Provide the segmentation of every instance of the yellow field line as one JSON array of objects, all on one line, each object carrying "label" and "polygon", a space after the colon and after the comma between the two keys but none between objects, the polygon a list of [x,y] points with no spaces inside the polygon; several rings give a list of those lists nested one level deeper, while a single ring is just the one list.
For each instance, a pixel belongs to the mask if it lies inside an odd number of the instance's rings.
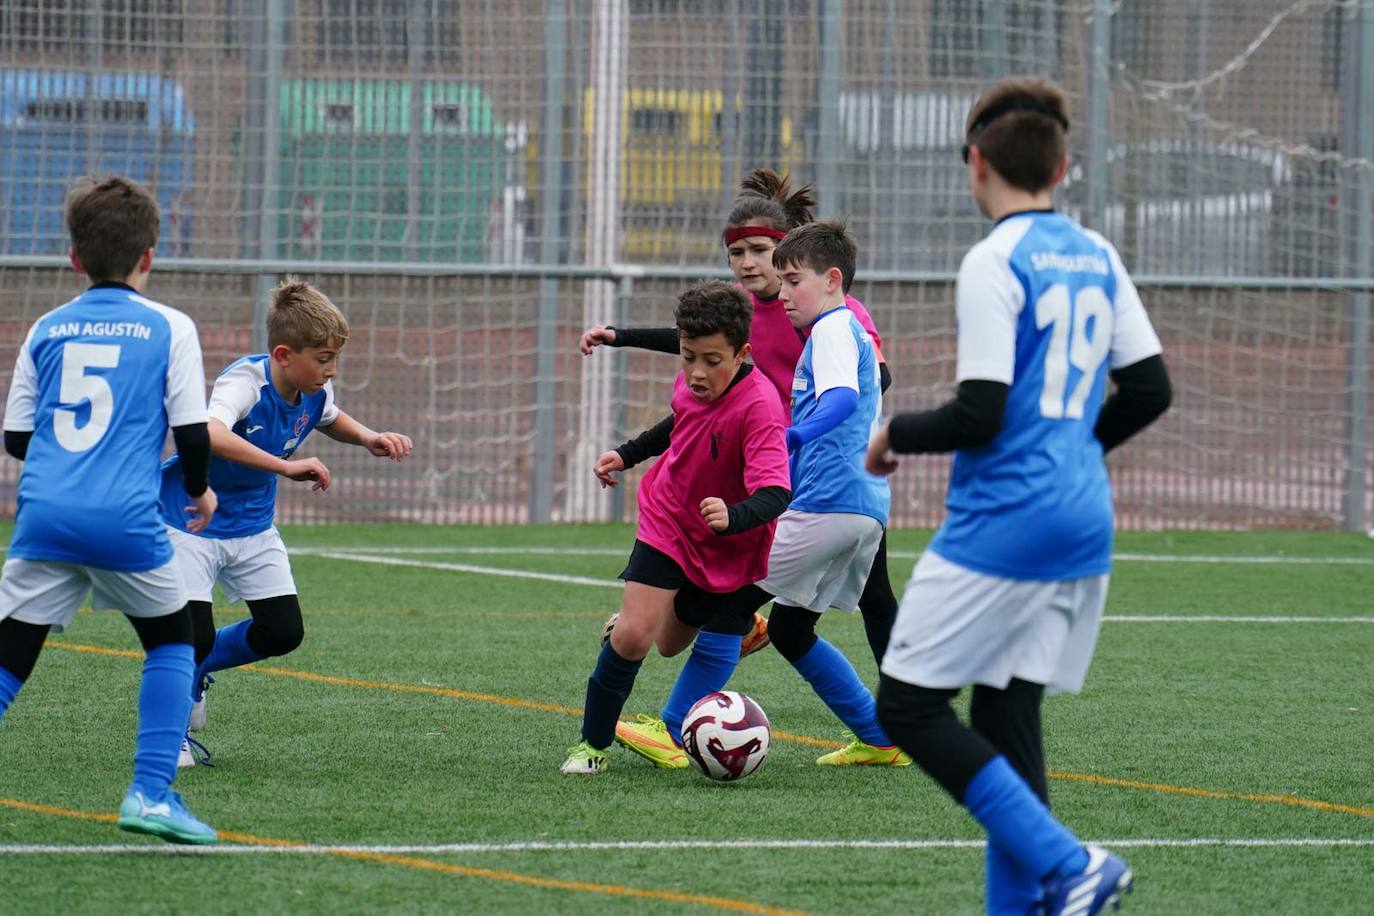
[{"label": "yellow field line", "polygon": [[[788,910],[736,899],[670,891],[636,888],[628,886],[547,878],[507,871],[458,865],[419,857],[351,850],[328,850],[327,854],[340,858],[367,861],[466,877],[472,877],[539,888],[700,905],[722,910],[771,916],[806,916],[802,911]],[[83,811],[0,797],[0,806],[22,811],[107,824],[118,821],[118,815]],[[229,831],[218,831],[219,838],[233,843],[270,847],[300,847],[306,845],[298,842]]]},{"label": "yellow field line", "polygon": [[[1051,771],[1046,774],[1052,779],[1219,800],[1244,801],[1374,817],[1374,807],[1344,805],[1296,796],[1233,792],[1125,779],[1066,771]],[[446,688],[339,677],[260,665],[250,665],[242,670],[263,674],[331,685],[431,695],[581,716],[582,709]],[[142,653],[83,644],[49,640],[47,645],[72,651],[118,657],[143,658]],[[829,749],[843,747],[840,743],[774,730],[773,737],[782,741]]]},{"label": "yellow field line", "polygon": [[1054,779],[1196,797],[1223,800],[1239,800],[1306,808],[1316,810],[1350,814],[1366,817],[1374,817],[1374,807],[1346,805],[1303,798],[1299,796],[1233,792],[1124,779],[1120,778],[1073,772],[1051,771],[1047,775]]}]

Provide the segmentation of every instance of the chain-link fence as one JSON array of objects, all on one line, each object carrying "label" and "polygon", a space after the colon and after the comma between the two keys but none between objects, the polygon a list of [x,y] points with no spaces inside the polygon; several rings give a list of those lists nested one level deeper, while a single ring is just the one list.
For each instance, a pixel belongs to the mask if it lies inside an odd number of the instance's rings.
[{"label": "chain-link fence", "polygon": [[[969,201],[958,153],[966,109],[985,81],[1012,72],[1050,73],[1071,93],[1073,163],[1058,199],[1063,209],[1116,240],[1160,328],[1180,394],[1167,420],[1112,459],[1124,523],[1157,526],[1362,524],[1368,508],[1369,296],[1374,290],[1374,119],[1359,114],[1374,107],[1374,0],[594,0],[7,0],[0,8],[0,371],[7,374],[26,324],[81,288],[63,263],[62,196],[74,175],[113,169],[147,182],[164,206],[160,264],[149,293],[194,314],[203,332],[208,374],[259,346],[264,291],[286,269],[314,278],[348,313],[357,333],[345,353],[339,401],[369,423],[415,434],[416,460],[397,469],[320,442],[338,477],[327,496],[290,493],[283,504],[288,519],[400,518],[433,521],[590,519],[633,513],[633,488],[607,496],[588,471],[596,453],[664,413],[674,362],[665,356],[604,351],[584,360],[574,344],[586,324],[667,325],[675,291],[693,277],[722,273],[721,228],[741,174],[764,164],[816,183],[823,213],[847,216],[861,243],[859,294],[875,314],[896,379],[888,408],[931,407],[950,394],[953,371],[952,269],[987,227]],[[921,458],[895,480],[894,522],[931,525],[940,519],[945,462]]]}]

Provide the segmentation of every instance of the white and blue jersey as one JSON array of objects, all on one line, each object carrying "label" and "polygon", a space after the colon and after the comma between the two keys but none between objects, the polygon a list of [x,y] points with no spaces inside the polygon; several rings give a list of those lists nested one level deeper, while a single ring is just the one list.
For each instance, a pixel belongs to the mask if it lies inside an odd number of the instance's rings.
[{"label": "white and blue jersey", "polygon": [[100,284],[37,320],[19,351],[2,426],[8,431],[32,432],[18,486],[18,508],[9,557],[31,560],[64,562],[123,572],[149,571],[169,562],[173,552],[158,513],[159,465],[169,427],[206,422],[204,375],[196,327],[186,314],[146,298],[123,284]]},{"label": "white and blue jersey", "polygon": [[886,479],[865,472],[864,463],[869,441],[881,420],[882,404],[879,365],[871,338],[847,307],[841,306],[820,315],[813,324],[794,375],[792,397],[792,426],[799,426],[818,409],[820,396],[830,389],[844,387],[858,392],[858,407],[834,429],[799,448],[790,458],[793,510],[817,513],[850,513],[870,516],[886,526],[890,507],[890,493]]},{"label": "white and blue jersey", "polygon": [[1108,573],[1112,548],[1113,512],[1108,476],[1094,427],[1104,399],[1108,372],[1161,353],[1160,342],[1117,252],[1103,237],[1052,211],[1036,211],[1008,216],[965,256],[957,279],[958,380],[990,380],[1010,385],[1001,431],[989,445],[955,453],[947,501],[948,514],[930,548],[946,559],[983,574],[1015,579],[1057,581]]},{"label": "white and blue jersey", "polygon": [[[337,416],[331,381],[315,394],[301,393],[296,404],[286,403],[272,385],[267,354],[245,356],[227,367],[215,381],[209,403],[209,416],[260,449],[280,458],[290,458],[315,426],[331,426]],[[218,508],[211,522],[199,535],[222,539],[243,537],[269,530],[274,524],[277,475],[211,456],[208,481],[218,498]],[[178,458],[174,456],[162,464],[162,519],[169,525],[185,531],[189,518],[184,510],[190,502],[181,485],[181,473]]]}]

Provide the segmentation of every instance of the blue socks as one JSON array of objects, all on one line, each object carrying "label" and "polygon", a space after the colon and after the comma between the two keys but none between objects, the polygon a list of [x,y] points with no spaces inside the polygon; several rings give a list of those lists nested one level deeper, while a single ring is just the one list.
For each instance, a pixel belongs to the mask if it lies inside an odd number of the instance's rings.
[{"label": "blue socks", "polygon": [[249,647],[247,632],[253,622],[251,618],[246,618],[216,630],[215,643],[210,653],[195,671],[193,681],[193,689],[198,690],[201,679],[208,673],[249,664],[261,660],[260,656]]},{"label": "blue socks", "polygon": [[878,721],[875,700],[846,657],[827,641],[818,637],[811,649],[792,665],[806,679],[825,703],[859,739],[868,744],[879,747],[891,747],[894,743],[883,730]]},{"label": "blue socks", "polygon": [[23,682],[16,677],[7,669],[0,667],[0,720],[2,720],[5,713],[14,700],[22,686]]},{"label": "blue socks", "polygon": [[693,704],[706,695],[724,688],[739,662],[743,637],[703,631],[697,635],[691,654],[679,675],[661,714],[672,740],[680,746],[680,733],[683,720]]},{"label": "blue socks", "polygon": [[602,647],[593,672],[589,679],[583,717],[582,738],[595,749],[602,750],[611,747],[616,723],[631,690],[643,660],[632,661],[617,655],[609,640]]},{"label": "blue socks", "polygon": [[[990,850],[995,843],[1001,853],[1010,859],[1026,877],[1014,879],[1008,886],[1017,885],[1032,876],[1038,883],[1051,876],[1064,877],[1081,871],[1088,865],[1088,855],[1074,835],[1054,818],[1050,812],[1003,756],[998,755],[981,768],[965,790],[962,802],[987,832]],[[992,872],[990,867],[988,881],[991,886]]]},{"label": "blue socks", "polygon": [[146,655],[139,692],[139,711],[137,741],[134,759],[133,785],[142,789],[148,800],[160,800],[165,796],[176,774],[178,756],[191,708],[191,683],[194,666],[194,648],[189,644],[167,644],[152,649]]},{"label": "blue socks", "polygon": [[1043,896],[1042,883],[1038,877],[1021,869],[1004,848],[989,840],[985,853],[986,875],[986,913],[990,916],[1026,916],[1030,913],[1037,913]]}]

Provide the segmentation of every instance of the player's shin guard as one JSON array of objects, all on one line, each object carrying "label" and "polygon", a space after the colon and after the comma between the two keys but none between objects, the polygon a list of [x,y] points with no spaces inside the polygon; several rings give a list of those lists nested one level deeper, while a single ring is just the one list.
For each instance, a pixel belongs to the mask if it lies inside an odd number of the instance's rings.
[{"label": "player's shin guard", "polygon": [[708,694],[723,689],[739,663],[742,637],[704,630],[698,634],[689,657],[677,679],[661,714],[673,743],[678,744],[683,719],[693,704]]},{"label": "player's shin guard", "polygon": [[189,643],[172,643],[154,647],[147,651],[139,693],[139,714],[133,785],[141,789],[149,800],[162,799],[176,775],[177,761],[191,706],[191,683],[194,666],[194,649]]},{"label": "player's shin guard", "polygon": [[262,658],[249,646],[248,631],[253,622],[250,617],[218,629],[211,652],[195,671],[194,683],[198,684],[203,676],[208,673],[244,665],[258,661]]},{"label": "player's shin guard", "polygon": [[618,655],[608,641],[602,647],[594,670],[588,681],[581,736],[594,749],[603,750],[611,746],[614,736],[615,724],[633,687],[633,683],[642,664],[642,660],[631,661]]},{"label": "player's shin guard", "polygon": [[859,678],[853,666],[841,652],[823,639],[818,638],[810,650],[793,664],[826,704],[861,741],[877,747],[889,747],[894,743],[879,724],[876,705],[873,696]]},{"label": "player's shin guard", "polygon": [[5,713],[16,697],[22,686],[22,681],[5,668],[0,667],[0,721],[2,721]]}]

